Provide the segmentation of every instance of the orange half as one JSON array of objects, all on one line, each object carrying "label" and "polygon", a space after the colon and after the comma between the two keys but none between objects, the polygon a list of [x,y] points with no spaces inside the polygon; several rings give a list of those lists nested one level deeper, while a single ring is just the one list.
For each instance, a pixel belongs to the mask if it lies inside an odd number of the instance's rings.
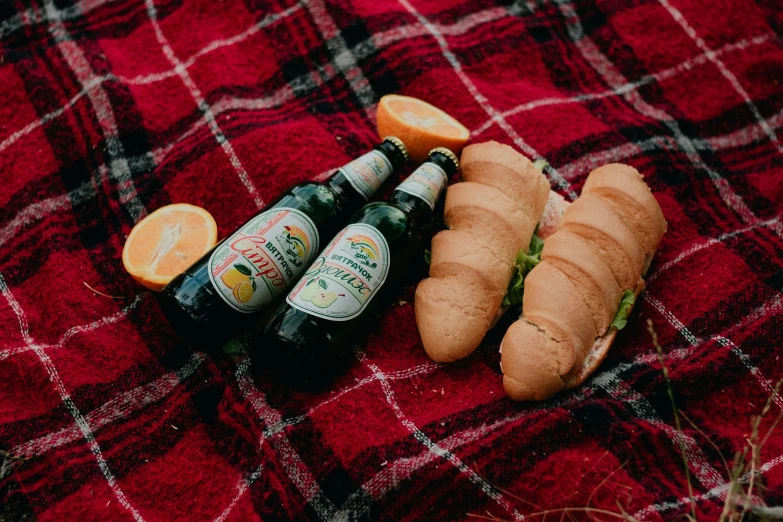
[{"label": "orange half", "polygon": [[470,131],[454,118],[442,110],[428,103],[416,98],[397,95],[386,95],[381,98],[377,111],[377,126],[380,137],[396,136],[403,141],[409,153],[411,159],[418,163],[425,161],[428,157],[429,151],[437,147],[445,147],[458,155],[470,137]]},{"label": "orange half", "polygon": [[125,243],[122,258],[124,266],[130,275],[145,287],[159,291],[176,276],[192,265],[217,243],[217,228],[214,218],[205,209],[187,204],[174,204],[160,208],[146,217],[133,228]]}]

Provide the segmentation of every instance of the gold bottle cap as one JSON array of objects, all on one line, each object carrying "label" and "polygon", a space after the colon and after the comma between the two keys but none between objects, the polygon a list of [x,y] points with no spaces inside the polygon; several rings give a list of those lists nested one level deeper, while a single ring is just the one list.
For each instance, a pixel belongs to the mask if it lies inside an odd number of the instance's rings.
[{"label": "gold bottle cap", "polygon": [[444,147],[439,147],[432,149],[429,153],[430,157],[434,153],[438,153],[442,154],[451,160],[454,164],[457,169],[459,168],[459,161],[456,155],[450,150]]},{"label": "gold bottle cap", "polygon": [[406,162],[408,161],[409,157],[407,149],[403,142],[398,138],[394,136],[387,136],[382,141],[391,143],[399,149],[403,155]]}]

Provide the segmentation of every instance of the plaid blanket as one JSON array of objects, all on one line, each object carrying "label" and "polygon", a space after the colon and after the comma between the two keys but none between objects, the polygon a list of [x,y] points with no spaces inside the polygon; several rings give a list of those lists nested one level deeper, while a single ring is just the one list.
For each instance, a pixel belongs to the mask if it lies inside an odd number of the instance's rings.
[{"label": "plaid blanket", "polygon": [[[694,510],[701,519],[718,519],[727,497],[755,482],[749,503],[773,505],[783,500],[783,435],[773,430],[747,470],[733,479],[724,464],[753,437],[753,423],[783,372],[780,350],[783,327],[783,90],[780,4],[773,0],[547,0],[522,2],[401,0],[386,2],[350,0],[40,0],[1,0],[0,13],[0,520],[98,520],[465,519],[473,515],[507,520],[563,517],[612,519],[587,507],[628,514],[639,520],[671,519]],[[136,221],[165,203],[189,202],[209,209],[224,236],[292,183],[321,178],[378,142],[373,114],[379,97],[390,92],[417,96],[449,111],[472,130],[474,142],[495,139],[550,162],[552,188],[573,200],[591,168],[610,162],[627,162],[643,172],[670,223],[640,302],[600,371],[581,388],[540,404],[515,404],[504,397],[498,365],[498,334],[491,335],[474,355],[454,365],[434,365],[421,350],[412,307],[414,285],[402,290],[357,354],[355,364],[323,393],[297,391],[254,375],[246,358],[218,359],[190,350],[165,322],[154,297],[125,274],[120,259],[124,240]],[[678,428],[661,365],[646,328],[647,318],[655,324],[676,407],[684,413]],[[775,395],[757,431],[763,439],[783,409],[783,400]]]}]

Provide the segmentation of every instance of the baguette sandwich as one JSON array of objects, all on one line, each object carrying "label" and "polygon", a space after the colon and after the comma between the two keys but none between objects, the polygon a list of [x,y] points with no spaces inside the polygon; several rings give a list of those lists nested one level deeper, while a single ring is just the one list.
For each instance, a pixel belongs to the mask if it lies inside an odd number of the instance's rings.
[{"label": "baguette sandwich", "polygon": [[475,350],[496,319],[514,271],[514,260],[521,249],[527,249],[549,198],[549,184],[544,175],[527,158],[508,146],[493,142],[466,146],[461,155],[461,182],[448,187],[445,202],[445,221],[448,229],[437,234],[432,241],[429,277],[418,285],[415,298],[416,320],[425,351],[435,362],[449,362],[465,357]]},{"label": "baguette sandwich", "polygon": [[543,400],[560,391],[580,385],[602,362],[638,295],[644,288],[643,278],[667,226],[660,207],[640,174],[628,165],[612,164],[601,167],[590,173],[580,197],[565,210],[555,233],[545,240],[539,263],[525,276],[521,318],[509,328],[501,344],[501,366],[506,393],[514,400]]}]

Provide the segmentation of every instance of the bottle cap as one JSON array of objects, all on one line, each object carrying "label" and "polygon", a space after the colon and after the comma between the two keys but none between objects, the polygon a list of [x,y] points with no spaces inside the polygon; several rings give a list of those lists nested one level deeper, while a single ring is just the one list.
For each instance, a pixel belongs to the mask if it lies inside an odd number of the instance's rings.
[{"label": "bottle cap", "polygon": [[392,136],[388,136],[383,139],[383,142],[388,142],[394,145],[402,154],[404,156],[404,160],[407,162],[409,157],[407,149],[403,142],[399,138]]},{"label": "bottle cap", "polygon": [[454,164],[457,169],[459,168],[459,161],[456,155],[450,150],[444,147],[439,147],[432,149],[429,153],[430,157],[434,153],[439,153],[445,156],[451,160]]}]

